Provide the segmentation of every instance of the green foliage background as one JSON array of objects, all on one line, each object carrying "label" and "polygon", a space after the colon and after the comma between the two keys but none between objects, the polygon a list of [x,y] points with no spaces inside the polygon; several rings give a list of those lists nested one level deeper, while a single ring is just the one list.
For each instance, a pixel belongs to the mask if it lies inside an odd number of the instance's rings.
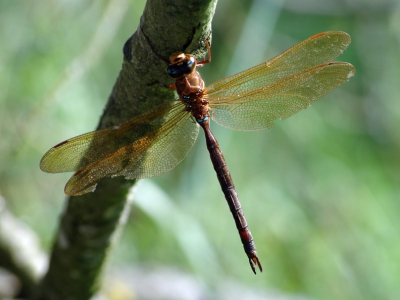
[{"label": "green foliage background", "polygon": [[[319,299],[400,299],[400,190],[400,120],[400,3],[395,0],[321,0],[261,1],[220,0],[214,20],[212,46],[213,62],[201,71],[206,84],[266,60],[313,34],[329,30],[344,30],[352,36],[351,47],[338,59],[353,63],[357,71],[354,78],[306,110],[264,132],[235,132],[213,124],[213,130],[225,155],[265,271],[256,276],[251,273],[229,211],[215,177],[202,135],[188,157],[174,170],[158,178],[144,180],[134,189],[134,204],[128,224],[114,253],[112,265],[116,267],[127,263],[138,266],[171,266],[193,273],[207,285],[213,287],[227,277],[257,289],[304,295]],[[84,1],[14,1],[0,1],[0,190],[10,210],[35,230],[41,238],[44,248],[49,249],[64,199],[63,188],[70,174],[49,175],[39,171],[39,159],[50,147],[66,139],[94,129],[122,64],[122,47],[127,38],[136,30],[145,1],[112,0]]]}]

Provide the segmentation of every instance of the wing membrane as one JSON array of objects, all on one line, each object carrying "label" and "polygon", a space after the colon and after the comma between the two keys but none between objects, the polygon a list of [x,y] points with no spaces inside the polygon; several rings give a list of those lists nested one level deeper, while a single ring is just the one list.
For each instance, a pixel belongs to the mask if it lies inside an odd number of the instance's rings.
[{"label": "wing membrane", "polygon": [[292,75],[311,67],[330,62],[344,51],[350,43],[351,39],[347,33],[339,31],[330,31],[315,35],[293,46],[287,50],[268,61],[252,68],[222,79],[212,84],[206,88],[206,93],[213,99],[240,94],[253,89],[262,88],[268,88],[276,81]]},{"label": "wing membrane", "polygon": [[97,181],[103,177],[112,176],[124,176],[129,179],[157,176],[169,171],[182,161],[192,147],[197,137],[198,127],[191,119],[191,115],[185,111],[183,106],[179,101],[172,105],[163,105],[150,112],[116,126],[82,135],[66,141],[54,147],[46,153],[41,162],[41,169],[48,172],[62,172],[74,170],[78,170],[67,183],[64,191],[69,195],[80,195],[94,190]]},{"label": "wing membrane", "polygon": [[216,99],[210,98],[210,106],[212,110],[212,119],[219,124],[226,127],[237,130],[261,130],[273,127],[273,121],[277,119],[284,119],[307,107],[320,98],[346,81],[355,74],[355,68],[350,63],[332,62],[312,67],[279,80],[272,84],[264,86],[239,94],[225,96],[221,96]]},{"label": "wing membrane", "polygon": [[179,113],[176,109],[179,107],[179,102],[172,105],[172,108],[170,103],[161,105],[143,114],[129,120],[116,126],[107,128],[100,130],[87,133],[62,142],[50,149],[41,159],[40,166],[43,171],[51,173],[55,173],[77,171],[89,164],[100,159],[107,154],[114,152],[119,149],[122,145],[132,143],[136,140],[145,135],[154,127],[158,128],[168,120],[163,119],[163,114],[171,109],[171,112]]}]

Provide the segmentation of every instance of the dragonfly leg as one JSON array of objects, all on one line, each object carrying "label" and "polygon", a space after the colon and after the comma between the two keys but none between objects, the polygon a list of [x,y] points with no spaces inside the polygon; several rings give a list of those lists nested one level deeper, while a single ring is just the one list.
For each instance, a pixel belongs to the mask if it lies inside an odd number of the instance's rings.
[{"label": "dragonfly leg", "polygon": [[205,55],[203,59],[203,60],[199,62],[197,62],[197,67],[202,67],[206,64],[211,62],[212,57],[211,52],[210,45],[207,39],[206,41],[205,41],[208,52],[208,58],[207,60]]}]

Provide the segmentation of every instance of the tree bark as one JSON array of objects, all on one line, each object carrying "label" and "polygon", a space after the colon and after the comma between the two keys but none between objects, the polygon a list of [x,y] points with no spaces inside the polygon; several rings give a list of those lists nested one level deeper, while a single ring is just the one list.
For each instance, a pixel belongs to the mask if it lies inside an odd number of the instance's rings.
[{"label": "tree bark", "polygon": [[[146,33],[155,49],[162,56],[168,58],[172,52],[181,51],[203,57],[206,52],[205,41],[210,36],[211,24],[217,0],[149,0],[146,5],[138,28],[123,47],[124,58],[121,70],[110,96],[103,115],[98,125],[99,129],[118,124],[135,116],[163,102],[175,99],[174,92],[165,88],[174,82],[166,73],[166,64],[154,54],[143,34],[142,30]],[[70,197],[60,219],[60,226],[56,234],[48,271],[36,292],[35,299],[90,299],[100,286],[100,276],[110,249],[114,243],[129,211],[128,191],[134,182],[119,178],[106,178],[100,181],[95,192],[78,197]]]}]

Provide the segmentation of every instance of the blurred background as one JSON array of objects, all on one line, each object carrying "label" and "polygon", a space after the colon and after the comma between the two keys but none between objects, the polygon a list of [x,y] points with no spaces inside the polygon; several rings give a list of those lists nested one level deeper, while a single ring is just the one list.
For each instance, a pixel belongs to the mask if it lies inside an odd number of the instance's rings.
[{"label": "blurred background", "polygon": [[[251,272],[233,221],[214,173],[202,134],[189,155],[176,169],[160,177],[140,181],[132,191],[133,205],[129,219],[107,269],[104,290],[109,299],[400,299],[400,171],[400,3],[396,0],[256,0],[252,1],[220,0],[213,23],[212,51],[213,62],[200,70],[207,84],[267,60],[307,37],[323,31],[341,30],[351,34],[352,44],[337,60],[352,62],[356,69],[355,77],[307,109],[263,132],[236,132],[213,124],[212,129],[223,151],[233,178],[264,269],[263,273],[255,275]],[[46,174],[39,170],[40,157],[51,147],[68,138],[90,131],[95,128],[122,64],[122,46],[137,27],[145,2],[141,0],[60,0],[18,1],[0,1],[0,191],[10,211],[34,230],[40,238],[43,249],[49,251],[65,197],[62,189],[71,174]]]}]

